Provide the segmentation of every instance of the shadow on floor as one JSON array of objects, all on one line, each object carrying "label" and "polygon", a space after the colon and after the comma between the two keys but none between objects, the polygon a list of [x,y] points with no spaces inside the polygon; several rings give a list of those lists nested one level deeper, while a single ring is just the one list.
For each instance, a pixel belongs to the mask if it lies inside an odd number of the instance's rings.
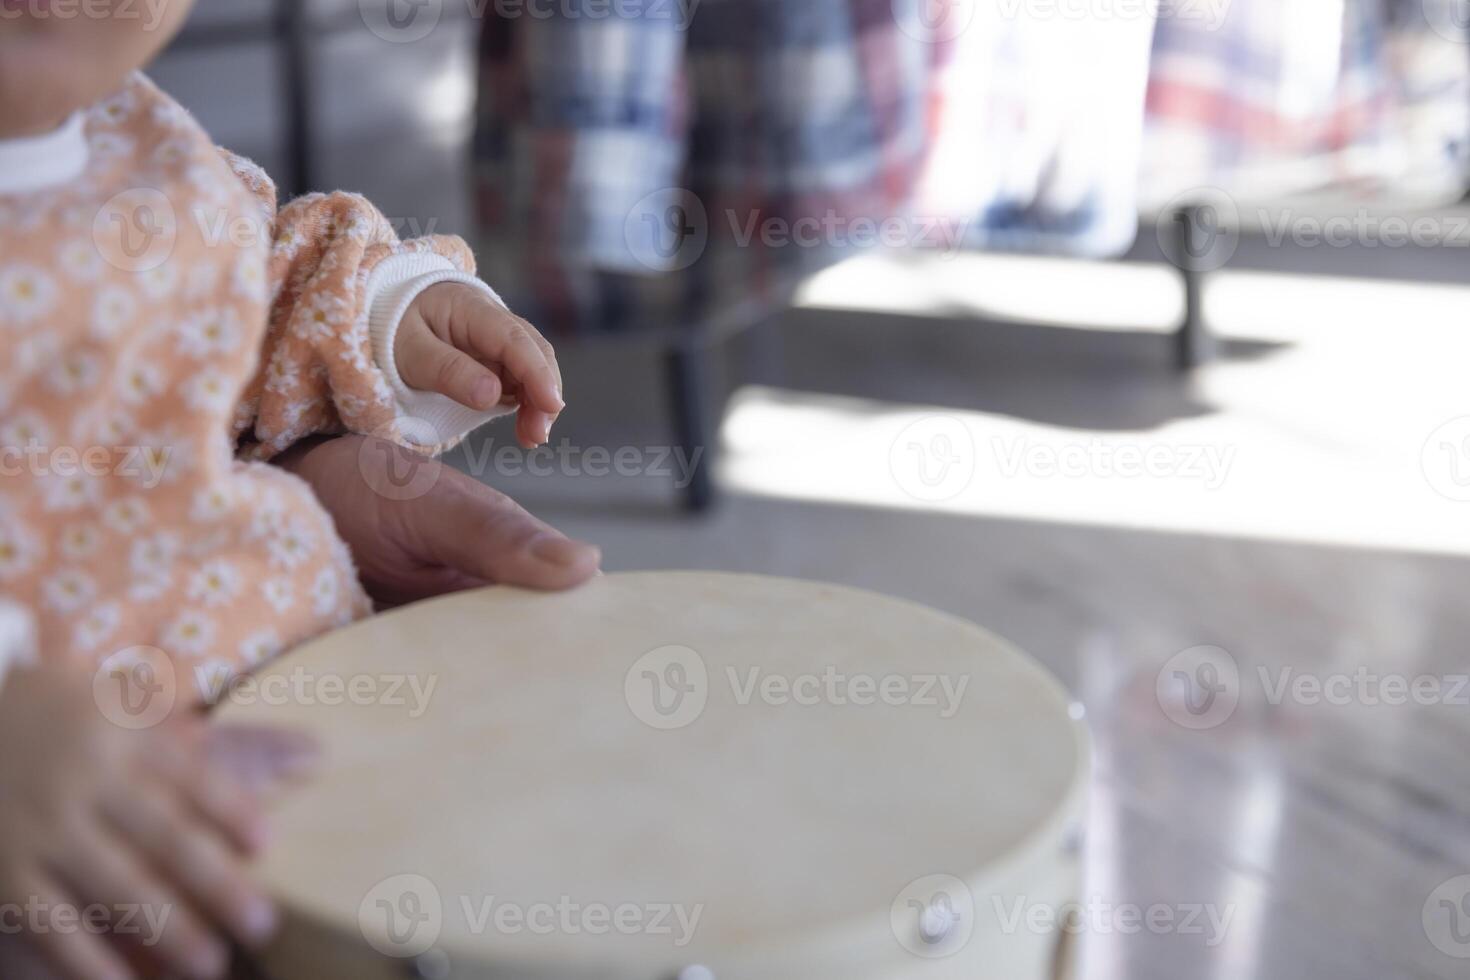
[{"label": "shadow on floor", "polygon": [[[1046,424],[1092,431],[1147,431],[1177,420],[1212,414],[1214,408],[1199,398],[1190,377],[1172,365],[1172,338],[1157,333],[1089,328],[1085,329],[985,320],[963,310],[941,319],[844,310],[792,309],[748,342],[783,345],[783,357],[761,356],[760,362],[781,364],[780,377],[756,379],[783,387],[888,402],[942,406],[960,410],[999,414]],[[1277,354],[1289,345],[1268,341],[1226,340],[1219,353],[1223,360],[1256,361]]]}]

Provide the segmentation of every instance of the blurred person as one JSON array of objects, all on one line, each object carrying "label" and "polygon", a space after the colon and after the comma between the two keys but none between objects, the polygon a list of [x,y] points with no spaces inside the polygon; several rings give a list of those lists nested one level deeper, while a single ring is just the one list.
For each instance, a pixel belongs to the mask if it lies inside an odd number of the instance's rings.
[{"label": "blurred person", "polygon": [[[212,734],[198,709],[240,672],[374,607],[496,581],[552,590],[576,585],[597,571],[599,552],[540,523],[495,491],[412,452],[447,447],[487,420],[513,413],[520,442],[539,446],[564,405],[555,352],[474,276],[474,261],[463,241],[443,236],[400,242],[381,213],[354,194],[314,194],[278,208],[274,185],[254,164],[216,148],[190,115],[138,72],[182,26],[192,0],[64,6],[44,0],[0,0],[0,599],[7,600],[12,666],[0,692],[0,854],[0,975],[92,977],[123,977],[159,970],[196,978],[223,975],[229,942],[258,943],[272,931],[274,913],[245,877],[245,864],[264,839],[257,796],[237,770],[213,763]],[[178,680],[180,708],[157,725],[135,731],[109,721],[92,682],[100,666],[149,648],[162,651]],[[164,910],[153,942],[141,945],[107,930],[61,929],[63,912],[93,905]],[[433,478],[401,494],[404,468]],[[300,753],[274,749],[276,769]]]}]

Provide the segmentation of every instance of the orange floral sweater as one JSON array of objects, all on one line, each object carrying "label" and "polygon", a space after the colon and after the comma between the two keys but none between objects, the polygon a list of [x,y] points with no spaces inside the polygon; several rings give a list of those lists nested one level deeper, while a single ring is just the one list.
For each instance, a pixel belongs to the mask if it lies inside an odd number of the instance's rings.
[{"label": "orange floral sweater", "polygon": [[189,694],[207,695],[226,679],[291,646],[370,611],[346,548],[307,485],[267,461],[305,436],[349,430],[442,447],[498,413],[474,413],[437,394],[408,390],[393,364],[393,334],[414,296],[437,281],[475,281],[472,256],[462,241],[444,236],[401,242],[383,215],[355,194],[312,195],[277,209],[275,187],[256,166],[217,149],[187,112],[142,77],[134,75],[119,93],[38,140],[0,142],[0,652],[70,658],[87,667],[164,654]]}]

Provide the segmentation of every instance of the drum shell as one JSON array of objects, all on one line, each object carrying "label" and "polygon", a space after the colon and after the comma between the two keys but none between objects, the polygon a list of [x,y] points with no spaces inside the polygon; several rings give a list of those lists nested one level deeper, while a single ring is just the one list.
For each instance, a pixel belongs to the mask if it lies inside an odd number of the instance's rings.
[{"label": "drum shell", "polygon": [[[1060,685],[1023,656],[969,624],[887,598],[814,584],[725,576],[610,576],[593,587],[567,597],[465,596],[363,626],[298,655],[308,660],[326,655],[359,670],[362,656],[409,646],[426,616],[441,624],[451,619],[465,635],[481,624],[479,603],[495,606],[500,634],[516,625],[505,618],[534,603],[555,603],[563,621],[602,621],[618,615],[639,639],[579,666],[578,677],[600,670],[597,692],[617,691],[635,653],[669,640],[659,633],[643,638],[644,621],[659,623],[679,616],[681,602],[755,591],[757,598],[799,596],[781,610],[788,616],[811,615],[804,627],[822,632],[810,645],[787,642],[787,656],[832,645],[829,630],[845,630],[849,645],[869,634],[846,621],[856,615],[877,634],[888,633],[889,617],[900,623],[906,646],[894,644],[878,652],[877,664],[888,665],[892,650],[955,651],[965,671],[993,670],[1005,684],[976,684],[976,690],[1006,692],[983,717],[1010,718],[1000,730],[970,731],[969,743],[1005,747],[988,755],[988,765],[954,766],[959,757],[924,755],[918,767],[887,753],[887,766],[875,770],[898,776],[893,783],[873,781],[874,763],[843,767],[849,786],[885,787],[879,795],[891,803],[888,821],[858,820],[885,832],[867,835],[861,846],[826,849],[825,864],[814,862],[800,891],[767,888],[762,901],[726,900],[723,915],[707,908],[703,939],[718,935],[682,962],[670,948],[623,957],[616,943],[565,943],[483,933],[445,933],[434,950],[421,960],[391,958],[373,949],[351,913],[373,880],[402,871],[425,872],[452,895],[463,895],[470,881],[503,880],[504,864],[482,869],[481,878],[452,881],[459,857],[427,868],[361,830],[361,824],[382,808],[396,815],[399,836],[418,823],[431,828],[435,809],[455,804],[422,784],[417,792],[404,792],[404,781],[380,777],[376,755],[367,766],[358,748],[378,732],[378,716],[372,716],[373,728],[350,727],[357,740],[345,741],[333,717],[292,706],[234,705],[234,715],[259,723],[312,724],[337,743],[358,777],[352,785],[382,787],[336,820],[317,816],[322,799],[309,798],[293,811],[293,825],[311,832],[271,858],[268,881],[292,883],[287,893],[314,899],[284,910],[287,924],[278,941],[261,957],[254,975],[283,980],[328,977],[449,977],[464,980],[672,980],[693,961],[708,967],[719,980],[1038,980],[1065,975],[1067,936],[1055,928],[1033,928],[1028,919],[1012,920],[1016,907],[1056,909],[1078,898],[1078,832],[1082,825],[1090,764],[1089,738]],[[962,875],[974,901],[973,935],[955,954],[931,960],[903,948],[888,904],[903,882],[930,872]],[[1006,806],[1008,781],[1023,773],[1026,783],[1039,786],[1037,770],[1055,760],[1045,805],[1012,821],[1005,847],[969,846]],[[634,722],[618,691],[593,705],[609,703],[615,716],[597,714],[596,734],[622,730],[625,737],[641,739],[694,738],[703,730],[695,727],[671,737]],[[573,880],[605,855],[641,854],[640,844],[623,834],[599,850],[584,848],[566,872]],[[723,868],[705,867],[704,856],[683,865],[686,876],[727,882],[750,876],[750,864],[726,863]],[[638,826],[705,827],[701,821],[668,819],[681,806],[679,800],[663,799],[659,807],[647,808]],[[499,649],[496,669],[522,668],[544,683],[544,653],[518,666],[515,651],[531,648],[524,640]],[[472,662],[463,658],[434,668],[447,676],[445,691],[478,692],[480,665],[468,679],[455,665]],[[807,826],[801,835],[785,823],[767,829],[768,839],[817,843],[831,825]],[[641,592],[674,594],[679,600],[661,600],[654,614],[622,612]],[[565,805],[560,794],[543,792],[528,799],[558,801],[539,804],[546,813],[597,813],[595,809]],[[335,862],[336,878],[363,879],[324,898],[317,884]],[[696,644],[712,665],[737,661],[713,640],[702,636]],[[764,870],[805,866],[806,846],[781,849],[786,861],[767,861]],[[506,854],[555,855],[560,849],[555,837]],[[955,798],[942,790],[951,778],[968,787],[962,805],[938,806],[940,800]],[[861,901],[851,901],[851,871],[871,884]],[[758,929],[720,928],[742,918],[743,909],[762,921]],[[355,846],[324,866],[317,860],[340,842]],[[807,913],[829,902],[844,912],[821,920]],[[925,843],[937,840],[967,858],[950,858]],[[720,705],[712,700],[704,722],[720,718]],[[543,764],[532,772],[568,772],[559,765]],[[704,895],[684,888],[651,895]],[[583,900],[602,896],[570,886]],[[782,621],[784,642],[794,629],[789,619]],[[971,665],[971,645],[986,658]],[[915,633],[929,637],[928,643],[912,643]],[[945,666],[922,658],[926,670]],[[924,833],[925,813],[937,817]],[[1045,751],[1021,752],[1021,747],[1045,746]],[[819,616],[826,602],[839,610]],[[858,661],[856,669],[872,669],[872,662]],[[521,719],[517,704],[505,709]],[[617,589],[618,602],[604,598]],[[518,785],[513,778],[494,785]]]},{"label": "drum shell", "polygon": [[[1085,801],[1079,799],[1068,820],[1043,832],[1035,852],[1016,863],[1003,884],[970,882],[978,910],[974,935],[961,951],[943,959],[923,959],[907,952],[893,939],[886,916],[858,929],[801,944],[748,952],[732,951],[729,962],[708,964],[716,980],[1072,980],[1075,938],[1067,929],[1010,929],[1001,912],[1036,906],[1057,911],[1080,897],[1080,830]],[[256,975],[274,980],[318,980],[325,977],[349,977],[361,980],[618,980],[677,980],[677,967],[662,976],[648,976],[603,964],[574,965],[478,962],[453,954],[421,962],[387,957],[373,950],[361,936],[298,914],[288,914],[279,937],[262,955],[258,970],[235,978],[249,980]]]}]

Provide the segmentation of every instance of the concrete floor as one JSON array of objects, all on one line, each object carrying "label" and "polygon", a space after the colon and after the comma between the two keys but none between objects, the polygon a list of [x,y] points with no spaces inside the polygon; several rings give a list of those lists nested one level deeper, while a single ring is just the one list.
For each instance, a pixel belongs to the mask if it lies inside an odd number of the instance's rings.
[{"label": "concrete floor", "polygon": [[[1470,690],[1456,690],[1467,664],[1470,506],[1457,500],[1461,430],[1440,427],[1470,412],[1463,372],[1470,289],[1241,274],[1215,280],[1209,310],[1227,341],[1225,359],[1189,379],[1169,369],[1164,330],[1178,311],[1177,284],[1158,267],[976,259],[860,263],[819,279],[796,310],[722,349],[721,507],[699,519],[675,512],[667,474],[590,475],[586,449],[631,447],[652,470],[667,442],[655,352],[632,345],[562,346],[570,408],[555,437],[567,440],[553,476],[528,476],[492,453],[506,434],[493,428],[463,450],[457,460],[566,530],[602,544],[608,569],[697,568],[751,571],[843,582],[909,597],[970,618],[1011,639],[1049,666],[1084,702],[1098,741],[1084,898],[1096,907],[1200,906],[1231,917],[1224,933],[1108,929],[1105,910],[1082,934],[1078,976],[1086,980],[1462,978],[1467,971],[1470,875]],[[1158,680],[1176,654],[1204,645],[1222,649],[1240,703],[1226,723],[1196,731]],[[1436,704],[1378,704],[1376,681],[1334,704],[1271,694],[1285,669],[1323,680],[1360,673],[1440,681]],[[904,469],[904,448],[944,448],[963,476],[949,486]],[[1110,468],[1128,451],[1156,452],[1162,471],[1134,478]],[[1086,463],[1070,474],[1045,467],[1047,452]],[[1215,471],[1188,465],[1214,451]]]}]

